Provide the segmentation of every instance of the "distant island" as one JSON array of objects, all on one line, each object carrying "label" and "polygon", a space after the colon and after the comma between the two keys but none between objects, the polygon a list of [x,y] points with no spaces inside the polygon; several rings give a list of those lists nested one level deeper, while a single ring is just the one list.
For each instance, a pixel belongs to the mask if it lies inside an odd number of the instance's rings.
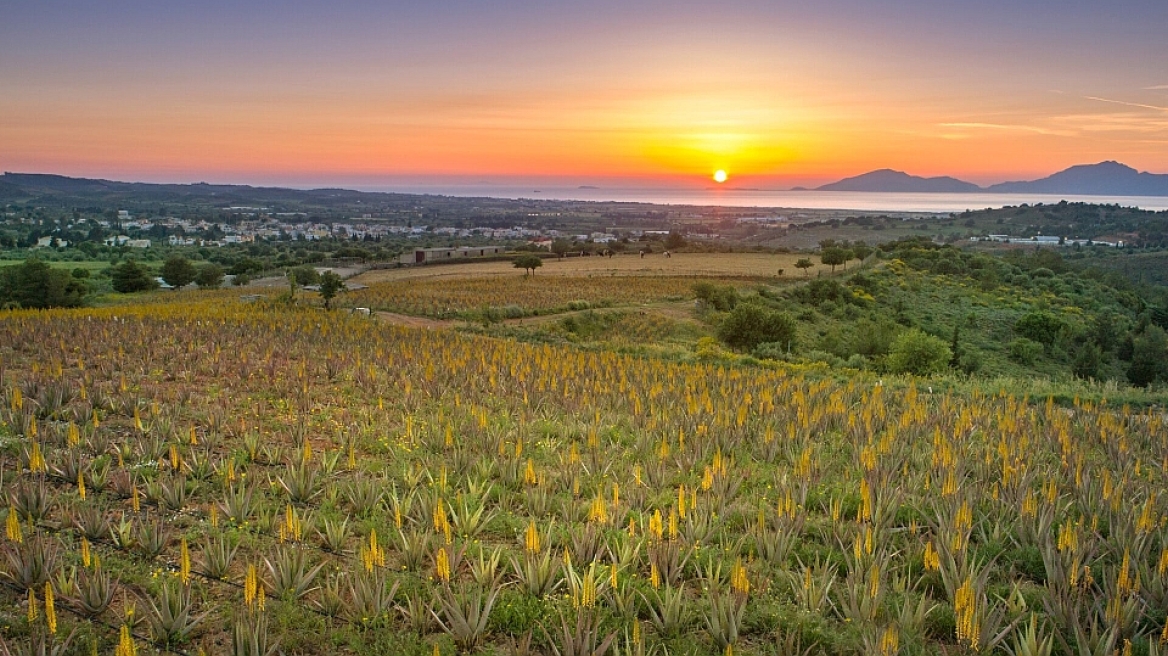
[{"label": "distant island", "polygon": [[[878,192],[901,193],[998,193],[1130,196],[1168,196],[1168,174],[1155,174],[1142,172],[1113,160],[1096,164],[1074,166],[1042,179],[1031,181],[1007,182],[984,187],[948,176],[927,178],[889,169],[881,169],[818,187],[814,191]],[[808,191],[802,187],[795,187],[790,191]]]},{"label": "distant island", "polygon": [[980,186],[950,177],[939,177],[927,178],[909,175],[903,172],[886,169],[881,169],[818,187],[817,191],[895,192],[965,193],[983,191]]}]

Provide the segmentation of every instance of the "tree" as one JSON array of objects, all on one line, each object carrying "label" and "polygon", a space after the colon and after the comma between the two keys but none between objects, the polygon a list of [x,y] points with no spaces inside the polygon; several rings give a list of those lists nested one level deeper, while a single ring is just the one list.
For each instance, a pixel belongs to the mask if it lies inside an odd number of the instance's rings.
[{"label": "tree", "polygon": [[81,305],[88,288],[85,283],[76,278],[66,271],[51,268],[48,264],[31,257],[22,264],[0,268],[0,306],[11,305],[26,308],[75,307]]},{"label": "tree", "polygon": [[551,252],[562,258],[566,252],[567,253],[571,246],[570,242],[564,239],[554,239],[551,245]]},{"label": "tree", "polygon": [[542,266],[542,258],[533,254],[525,254],[517,257],[514,261],[514,268],[521,268],[525,270],[525,277],[528,275],[534,275],[536,269]]},{"label": "tree", "polygon": [[667,250],[672,251],[684,247],[686,244],[684,237],[681,233],[675,231],[671,231],[665,239],[664,246]]},{"label": "tree", "polygon": [[164,263],[160,273],[163,280],[169,285],[177,291],[195,281],[198,272],[188,259],[178,254],[170,256]]},{"label": "tree", "polygon": [[316,270],[311,265],[302,265],[288,270],[287,277],[288,277],[292,294],[295,294],[296,286],[306,286],[316,284],[320,281],[320,276]]},{"label": "tree", "polygon": [[320,295],[324,299],[325,309],[330,309],[330,302],[339,292],[345,289],[345,283],[338,274],[332,271],[326,271],[320,277]]},{"label": "tree", "polygon": [[131,259],[113,267],[111,271],[111,278],[113,289],[120,293],[131,293],[150,290],[157,287],[157,282],[151,277],[147,268]]},{"label": "tree", "polygon": [[889,369],[895,373],[906,373],[923,376],[944,371],[948,365],[951,357],[950,349],[944,340],[927,334],[916,328],[901,333],[892,344],[888,358]]},{"label": "tree", "polygon": [[212,263],[208,263],[198,267],[194,282],[202,289],[216,289],[221,286],[224,278],[224,272],[222,268],[216,264]]},{"label": "tree", "polygon": [[751,351],[761,343],[778,343],[785,346],[793,341],[795,336],[795,321],[784,313],[770,309],[755,303],[740,303],[725,317],[718,329],[718,337],[729,346],[742,351]]},{"label": "tree", "polygon": [[795,263],[794,267],[804,270],[805,277],[809,275],[807,270],[815,265],[810,258],[801,258]]},{"label": "tree", "polygon": [[849,253],[844,249],[836,247],[831,247],[823,250],[820,257],[822,263],[830,266],[833,274],[835,266],[845,264],[848,258]]},{"label": "tree", "polygon": [[1129,381],[1134,385],[1144,387],[1154,382],[1162,382],[1168,380],[1168,333],[1158,326],[1151,324],[1141,334],[1133,339],[1132,361],[1127,374]]}]

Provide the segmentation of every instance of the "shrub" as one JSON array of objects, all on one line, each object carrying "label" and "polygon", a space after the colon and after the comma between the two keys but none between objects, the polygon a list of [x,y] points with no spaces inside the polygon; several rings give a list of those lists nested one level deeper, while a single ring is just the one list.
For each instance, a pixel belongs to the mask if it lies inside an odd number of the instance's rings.
[{"label": "shrub", "polygon": [[718,337],[730,347],[748,352],[760,344],[770,342],[785,344],[793,343],[795,336],[795,321],[784,313],[768,309],[759,305],[751,303],[738,305],[724,319],[718,330]]},{"label": "shrub", "polygon": [[889,369],[896,373],[908,373],[922,376],[940,372],[945,370],[951,357],[951,351],[945,341],[925,333],[918,329],[910,329],[898,336],[891,346],[888,359]]},{"label": "shrub", "polygon": [[1014,330],[1020,336],[1048,347],[1054,342],[1065,325],[1063,321],[1049,312],[1037,311],[1024,315],[1015,323]]},{"label": "shrub", "polygon": [[1008,354],[1010,359],[1016,363],[1028,366],[1033,364],[1041,355],[1043,351],[1042,345],[1032,340],[1023,337],[1015,339],[1011,342],[1008,348]]},{"label": "shrub", "polygon": [[722,286],[707,282],[699,282],[693,286],[696,297],[707,307],[721,312],[730,311],[736,306],[739,299],[737,292],[734,287],[728,285]]}]

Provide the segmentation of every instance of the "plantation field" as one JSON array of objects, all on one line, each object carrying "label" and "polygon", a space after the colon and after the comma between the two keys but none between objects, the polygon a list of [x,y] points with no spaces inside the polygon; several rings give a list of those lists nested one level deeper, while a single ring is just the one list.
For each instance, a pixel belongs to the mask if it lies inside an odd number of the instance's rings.
[{"label": "plantation field", "polygon": [[[498,277],[456,278],[449,277],[409,279],[371,284],[368,288],[347,293],[342,301],[347,305],[438,318],[475,318],[512,319],[530,315],[600,307],[638,305],[663,301],[681,301],[692,298],[694,284],[702,279],[675,276],[527,277],[513,275],[506,279]],[[748,283],[738,280],[740,286]]]},{"label": "plantation field", "polygon": [[[1084,402],[1066,407],[991,391],[941,395],[909,379],[861,374],[842,380],[806,370],[681,362],[461,333],[402,328],[343,313],[183,293],[145,304],[70,311],[0,313],[0,473],[6,499],[0,565],[0,637],[16,651],[72,640],[71,653],[288,654],[1159,654],[1168,631],[1168,533],[1165,494],[1168,441],[1162,414]],[[652,316],[616,311],[574,325],[581,335],[678,329]]]},{"label": "plantation field", "polygon": [[[635,253],[605,257],[589,257],[547,258],[535,276],[652,276],[714,278],[726,278],[735,277],[758,280],[772,280],[779,276],[779,270],[783,269],[783,277],[794,280],[818,275],[821,268],[826,274],[831,269],[820,264],[817,257],[805,255],[754,253],[676,253],[668,258],[659,253],[640,257]],[[475,278],[501,276],[523,276],[522,270],[516,270],[511,262],[500,261],[447,265],[430,265],[369,271],[353,279],[353,282],[364,284],[422,278]],[[805,257],[812,260],[814,266],[804,271],[795,268],[795,261]]]}]

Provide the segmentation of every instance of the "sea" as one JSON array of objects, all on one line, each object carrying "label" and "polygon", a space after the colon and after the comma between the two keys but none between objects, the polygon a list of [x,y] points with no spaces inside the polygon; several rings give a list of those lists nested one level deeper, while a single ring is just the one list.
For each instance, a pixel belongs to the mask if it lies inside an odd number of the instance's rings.
[{"label": "sea", "polygon": [[459,186],[455,185],[361,186],[359,190],[464,197],[485,197],[489,198],[640,203],[667,205],[736,207],[742,208],[838,210],[886,213],[933,213],[944,214],[1025,204],[1056,204],[1062,201],[1098,204],[1110,204],[1156,211],[1168,210],[1168,197],[971,193],[830,192],[720,188],[688,189],[613,187],[509,186],[481,184]]}]

